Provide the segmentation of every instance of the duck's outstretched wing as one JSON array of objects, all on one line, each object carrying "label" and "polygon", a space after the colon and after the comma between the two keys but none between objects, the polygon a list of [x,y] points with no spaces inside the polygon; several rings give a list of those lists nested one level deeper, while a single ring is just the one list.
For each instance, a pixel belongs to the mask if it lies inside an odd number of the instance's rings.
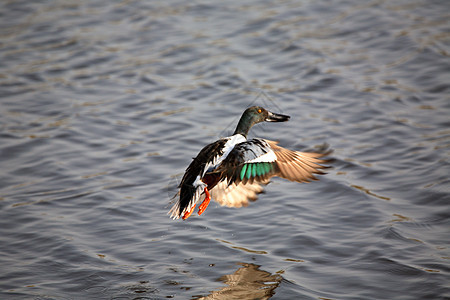
[{"label": "duck's outstretched wing", "polygon": [[331,152],[319,153],[294,151],[286,149],[277,145],[277,142],[261,139],[253,139],[236,145],[230,153],[214,171],[221,174],[221,181],[225,181],[228,185],[235,184],[238,186],[241,184],[267,183],[271,177],[278,176],[292,181],[303,182],[307,182],[318,179],[313,174],[325,174],[320,170],[328,167],[320,165],[328,161],[320,158],[329,154]]},{"label": "duck's outstretched wing", "polygon": [[274,175],[293,181],[300,182],[309,182],[312,180],[319,180],[313,175],[316,174],[321,175],[325,174],[322,170],[330,167],[322,165],[331,161],[322,158],[332,153],[332,150],[325,151],[321,153],[313,152],[306,152],[294,151],[278,146],[278,142],[266,140],[270,147],[277,157],[276,164],[278,171]]}]

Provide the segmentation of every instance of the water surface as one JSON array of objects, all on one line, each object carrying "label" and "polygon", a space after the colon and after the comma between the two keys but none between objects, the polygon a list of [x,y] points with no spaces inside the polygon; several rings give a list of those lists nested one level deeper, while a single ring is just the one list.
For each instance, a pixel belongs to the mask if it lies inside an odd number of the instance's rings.
[{"label": "water surface", "polygon": [[[4,1],[0,6],[0,297],[6,299],[450,299],[449,279],[450,123],[450,22],[448,1],[229,1],[218,3],[206,1]],[[201,217],[173,221],[166,216],[175,185],[189,163],[204,145],[232,132],[241,112],[252,103],[262,105],[274,111],[291,115],[290,122],[256,125],[250,135],[280,141],[281,146],[302,151],[328,143],[334,150],[333,168],[316,183],[298,184],[275,178],[260,199],[244,209],[229,209],[212,203]]]}]

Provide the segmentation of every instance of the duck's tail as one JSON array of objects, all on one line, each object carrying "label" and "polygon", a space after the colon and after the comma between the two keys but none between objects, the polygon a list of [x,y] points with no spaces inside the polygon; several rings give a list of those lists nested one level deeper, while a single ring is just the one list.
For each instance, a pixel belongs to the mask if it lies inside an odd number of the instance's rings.
[{"label": "duck's tail", "polygon": [[204,193],[204,189],[206,186],[202,181],[201,184],[185,186],[181,187],[180,194],[179,198],[169,211],[168,213],[173,220],[178,219],[181,217],[184,219],[188,218],[192,213],[195,208],[196,204],[205,197]]}]

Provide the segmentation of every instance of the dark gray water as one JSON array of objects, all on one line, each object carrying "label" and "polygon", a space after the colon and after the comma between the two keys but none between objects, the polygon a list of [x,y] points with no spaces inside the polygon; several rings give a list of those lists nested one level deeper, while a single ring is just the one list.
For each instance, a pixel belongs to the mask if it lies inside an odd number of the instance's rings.
[{"label": "dark gray water", "polygon": [[[450,1],[189,1],[41,1],[1,1],[0,15],[0,299],[450,299],[450,166]],[[275,178],[260,199],[245,209],[229,209],[212,203],[201,217],[173,221],[166,215],[175,184],[194,155],[207,143],[231,133],[242,111],[251,104],[260,104],[271,110],[292,115],[288,123],[256,125],[250,135],[275,140],[289,149],[302,150],[327,142],[334,150],[333,168],[317,182],[302,185]]]}]

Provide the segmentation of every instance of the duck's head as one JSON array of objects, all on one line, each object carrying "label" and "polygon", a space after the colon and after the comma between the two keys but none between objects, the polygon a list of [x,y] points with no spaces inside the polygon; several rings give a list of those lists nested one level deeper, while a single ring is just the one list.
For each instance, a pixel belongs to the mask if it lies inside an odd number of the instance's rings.
[{"label": "duck's head", "polygon": [[246,109],[242,115],[239,122],[234,134],[241,134],[245,136],[247,135],[250,128],[254,125],[261,122],[284,122],[289,120],[290,116],[280,114],[271,112],[259,106],[253,106]]}]

